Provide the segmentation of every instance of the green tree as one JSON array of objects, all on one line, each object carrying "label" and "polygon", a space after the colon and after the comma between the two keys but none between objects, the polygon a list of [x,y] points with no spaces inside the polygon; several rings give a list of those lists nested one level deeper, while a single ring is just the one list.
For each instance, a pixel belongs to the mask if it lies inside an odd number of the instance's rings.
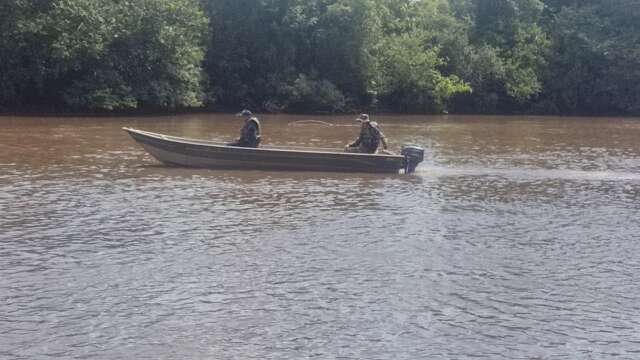
[{"label": "green tree", "polygon": [[472,86],[473,92],[456,100],[456,109],[463,111],[495,112],[504,111],[513,111],[523,108],[542,91],[541,77],[545,68],[550,44],[546,34],[540,25],[545,4],[538,0],[469,0],[465,2],[458,0],[456,6],[458,15],[463,19],[471,19],[468,36],[468,44],[463,43],[453,70]]},{"label": "green tree", "polygon": [[[309,110],[346,109],[349,104],[359,104],[367,99],[371,57],[368,51],[370,35],[370,20],[374,12],[370,0],[265,0],[261,1],[237,0],[203,0],[211,21],[212,37],[207,56],[206,67],[211,83],[210,102],[224,107],[245,106],[281,110],[299,109],[303,105],[312,106]],[[317,101],[310,99],[309,88],[320,91],[326,101]],[[326,103],[330,99],[340,99],[338,103],[333,104]]]},{"label": "green tree", "polygon": [[19,109],[31,102],[41,102],[38,92],[42,84],[47,65],[44,60],[47,55],[47,49],[43,44],[46,40],[32,34],[31,29],[35,26],[34,19],[43,11],[49,8],[49,2],[44,0],[37,1],[17,0],[7,0],[0,3],[0,54],[0,109]]},{"label": "green tree", "polygon": [[553,43],[553,53],[545,82],[545,90],[541,107],[548,112],[578,114],[604,114],[608,113],[627,114],[640,114],[640,22],[640,3],[636,0],[620,0],[613,5],[610,1],[597,1],[593,0],[585,3],[573,3],[568,1],[556,9],[549,24],[549,30]]},{"label": "green tree", "polygon": [[52,11],[43,18],[43,30],[54,36],[51,45],[52,76],[58,81],[66,103],[75,108],[98,108],[109,109],[145,107],[170,108],[201,105],[201,75],[200,64],[203,58],[202,38],[206,31],[206,19],[193,0],[143,0],[95,3],[91,0],[57,0]]},{"label": "green tree", "polygon": [[443,55],[442,48],[452,41],[451,31],[459,27],[446,1],[432,0],[419,2],[418,1],[384,1],[380,12],[383,36],[377,47],[376,55],[377,73],[375,77],[376,89],[382,107],[393,111],[412,112],[440,112],[446,109],[450,98],[456,94],[470,91],[469,87],[454,74],[447,74],[447,58]]},{"label": "green tree", "polygon": [[274,111],[335,112],[374,108],[381,110],[409,112],[439,112],[443,110],[490,113],[528,111],[573,114],[640,114],[640,0],[573,0],[117,0],[98,3],[92,0],[5,0],[0,3],[0,110],[38,108],[65,110],[172,109],[205,105],[215,109],[246,107]]},{"label": "green tree", "polygon": [[0,35],[0,67],[0,110],[3,105],[7,106],[16,107],[18,101],[19,85],[25,76],[18,71],[19,67],[19,52],[16,45],[19,44],[16,20],[20,17],[19,13],[19,9],[15,2],[7,2],[0,3]]},{"label": "green tree", "polygon": [[195,0],[134,0],[96,3],[90,0],[56,0],[48,2],[9,0],[12,8],[17,10],[15,23],[2,23],[11,28],[8,32],[18,43],[13,53],[14,62],[2,60],[2,66],[10,67],[27,85],[13,91],[14,97],[19,97],[28,103],[49,104],[65,104],[68,108],[81,109],[174,108],[184,106],[196,106],[200,104],[202,75],[200,65],[204,55],[202,44],[206,31],[206,18]]}]

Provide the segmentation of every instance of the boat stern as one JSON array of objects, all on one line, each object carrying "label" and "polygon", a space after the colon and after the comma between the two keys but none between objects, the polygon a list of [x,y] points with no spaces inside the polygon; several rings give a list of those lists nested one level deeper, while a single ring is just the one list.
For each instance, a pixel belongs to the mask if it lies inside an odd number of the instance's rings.
[{"label": "boat stern", "polygon": [[414,173],[416,168],[424,159],[424,148],[418,146],[412,145],[403,145],[401,153],[404,158],[404,170],[405,174]]}]

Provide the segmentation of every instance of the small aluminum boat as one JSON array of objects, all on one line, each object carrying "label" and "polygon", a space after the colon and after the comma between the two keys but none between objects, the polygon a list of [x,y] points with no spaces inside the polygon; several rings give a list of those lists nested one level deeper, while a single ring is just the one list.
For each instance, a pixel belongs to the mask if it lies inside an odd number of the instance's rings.
[{"label": "small aluminum boat", "polygon": [[248,169],[271,170],[306,171],[358,172],[381,173],[411,173],[424,158],[424,150],[416,146],[404,146],[402,155],[345,153],[339,149],[334,149],[263,146],[256,148],[235,147],[209,141],[177,137],[124,127],[124,130],[151,155],[159,161],[168,165],[186,167],[218,169]]}]

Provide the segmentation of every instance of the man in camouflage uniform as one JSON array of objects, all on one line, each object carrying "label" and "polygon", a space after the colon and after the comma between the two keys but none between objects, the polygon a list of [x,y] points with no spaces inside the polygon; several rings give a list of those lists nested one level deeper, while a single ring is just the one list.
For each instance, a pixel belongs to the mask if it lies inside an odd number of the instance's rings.
[{"label": "man in camouflage uniform", "polygon": [[364,153],[375,154],[381,142],[384,149],[387,150],[387,143],[384,135],[376,122],[370,121],[368,114],[361,114],[356,120],[362,123],[359,136],[357,140],[350,144],[345,149],[345,151],[355,153]]},{"label": "man in camouflage uniform", "polygon": [[240,132],[240,138],[233,142],[226,145],[230,146],[245,147],[257,148],[259,146],[261,139],[261,126],[259,121],[257,117],[253,116],[252,112],[248,110],[243,110],[242,112],[236,115],[237,116],[245,118],[245,123]]}]

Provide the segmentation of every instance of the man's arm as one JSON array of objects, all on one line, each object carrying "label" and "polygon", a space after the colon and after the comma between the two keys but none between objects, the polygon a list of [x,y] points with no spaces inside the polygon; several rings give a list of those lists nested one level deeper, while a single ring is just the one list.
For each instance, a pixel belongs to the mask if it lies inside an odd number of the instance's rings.
[{"label": "man's arm", "polygon": [[362,137],[358,137],[354,142],[349,144],[348,147],[356,147],[360,145],[362,141]]},{"label": "man's arm", "polygon": [[380,135],[382,144],[383,144],[383,148],[386,150],[388,147],[388,146],[385,135],[380,131]]},{"label": "man's arm", "polygon": [[386,150],[388,146],[385,135],[384,134],[378,126],[373,127],[382,144],[384,149]]}]

